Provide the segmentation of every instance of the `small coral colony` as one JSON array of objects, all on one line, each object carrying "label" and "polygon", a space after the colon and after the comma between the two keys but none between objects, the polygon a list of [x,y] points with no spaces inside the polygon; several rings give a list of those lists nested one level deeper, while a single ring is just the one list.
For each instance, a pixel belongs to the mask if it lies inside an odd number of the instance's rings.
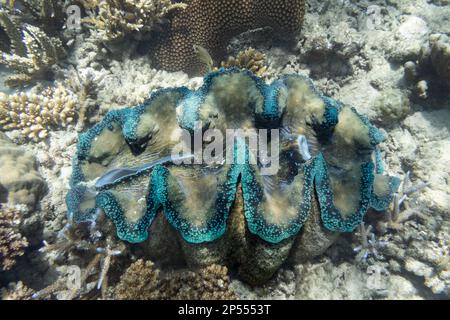
[{"label": "small coral colony", "polygon": [[[74,127],[79,131],[65,198],[67,219],[52,244],[45,242],[40,251],[57,255],[85,250],[92,259],[81,273],[82,285],[68,289],[63,278],[36,293],[25,287],[22,294],[44,299],[57,292],[67,298],[93,295],[93,290],[83,286],[93,274],[97,274],[97,288],[104,298],[108,296],[108,279],[113,260],[130,261],[131,257],[158,261],[158,252],[170,249],[181,252],[182,261],[168,262],[171,267],[184,266],[191,271],[178,275],[179,282],[163,277],[151,261],[138,260],[123,274],[115,291],[115,298],[137,298],[140,277],[147,277],[154,290],[144,298],[167,298],[169,294],[183,298],[234,298],[226,287],[180,293],[180,285],[197,281],[228,281],[226,266],[251,285],[265,283],[285,262],[306,260],[321,254],[337,240],[339,234],[352,232],[362,224],[369,208],[381,211],[388,209],[401,182],[398,178],[384,174],[379,145],[385,138],[381,132],[353,108],[321,94],[309,78],[294,73],[266,82],[265,55],[251,47],[234,57],[226,56],[226,47],[231,38],[251,29],[271,27],[275,38],[284,44],[301,29],[305,12],[304,0],[222,1],[194,0],[180,2],[147,0],[86,0],[70,1],[36,0],[3,0],[0,12],[0,62],[9,72],[4,84],[12,89],[9,94],[0,93],[0,130],[14,135],[2,135],[0,170],[21,170],[16,177],[0,178],[0,186],[6,186],[0,217],[0,265],[3,270],[10,270],[29,244],[16,225],[22,210],[32,212],[39,204],[39,194],[52,191],[39,174],[32,156],[11,141],[22,143],[39,143],[48,139],[51,131]],[[171,71],[183,71],[192,76],[204,76],[200,88],[173,87],[150,92],[143,103],[99,114],[95,104],[94,79],[67,67],[71,54],[66,40],[78,32],[90,32],[111,52],[131,41],[147,44],[149,61],[155,68]],[[257,133],[258,149],[264,141],[270,164],[260,151],[252,150],[251,132]],[[196,151],[212,150],[213,162],[198,161]],[[230,140],[224,138],[230,130],[239,133]],[[185,152],[174,155],[174,150],[180,146]],[[68,17],[74,20],[75,28],[67,24]],[[266,171],[277,162],[276,170]],[[215,139],[205,138],[213,131]],[[194,142],[196,135],[201,137],[200,143]],[[213,62],[222,61],[216,68]]]}]

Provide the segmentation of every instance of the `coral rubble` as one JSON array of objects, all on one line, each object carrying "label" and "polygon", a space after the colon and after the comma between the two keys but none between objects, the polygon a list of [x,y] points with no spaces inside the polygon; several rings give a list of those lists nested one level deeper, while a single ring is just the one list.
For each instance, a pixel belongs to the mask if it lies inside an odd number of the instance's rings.
[{"label": "coral rubble", "polygon": [[281,38],[288,38],[298,32],[301,28],[305,11],[305,0],[299,0],[292,1],[286,0],[258,0],[232,1],[222,0],[218,1],[196,0],[188,0],[186,9],[174,11],[167,26],[167,31],[158,34],[157,42],[153,50],[152,55],[157,67],[170,71],[183,71],[194,74],[203,71],[205,66],[199,61],[194,49],[194,45],[204,47],[214,59],[221,59],[224,54],[224,48],[232,37],[249,30],[265,27],[272,27],[275,35]]},{"label": "coral rubble", "polygon": [[[134,243],[146,240],[153,221],[161,207],[168,222],[181,234],[185,253],[192,265],[204,265],[208,260],[201,253],[203,248],[219,262],[226,260],[229,235],[227,223],[239,181],[245,205],[241,213],[250,232],[237,236],[250,238],[240,271],[250,282],[257,282],[268,278],[289,255],[297,234],[308,219],[320,215],[323,226],[330,232],[351,232],[359,225],[369,207],[382,210],[387,208],[399,183],[398,179],[383,175],[377,148],[384,136],[356,111],[318,93],[309,79],[294,75],[286,76],[268,85],[248,71],[233,69],[222,69],[206,76],[203,87],[195,91],[182,88],[159,90],[140,106],[109,112],[101,122],[80,136],[78,151],[74,160],[71,187],[66,200],[70,214],[77,221],[91,221],[102,211],[114,222],[119,238]],[[213,128],[224,133],[226,129],[281,128],[280,170],[272,176],[263,177],[260,157],[258,166],[251,163],[252,153],[239,138],[233,148],[238,151],[244,148],[244,163],[233,164],[221,163],[215,168],[201,165],[179,166],[173,163],[171,152],[182,140],[178,130],[183,129],[193,132],[199,120],[205,128]],[[312,228],[310,236],[302,234],[301,246],[324,230]],[[237,154],[226,149],[232,158]],[[212,192],[203,193],[204,187]],[[331,242],[322,243],[326,248]]]}]

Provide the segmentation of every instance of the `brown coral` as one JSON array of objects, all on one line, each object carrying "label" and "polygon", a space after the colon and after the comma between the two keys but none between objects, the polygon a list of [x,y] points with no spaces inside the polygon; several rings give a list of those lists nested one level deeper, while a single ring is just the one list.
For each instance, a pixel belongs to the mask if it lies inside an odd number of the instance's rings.
[{"label": "brown coral", "polygon": [[4,208],[0,207],[0,269],[4,271],[9,270],[15,265],[17,257],[22,256],[28,244],[27,239],[21,235],[19,231],[20,217],[20,211],[10,208]]},{"label": "brown coral", "polygon": [[159,277],[160,271],[154,267],[153,261],[144,261],[141,259],[130,265],[130,266],[122,276],[120,281],[115,290],[116,299],[131,300],[129,299],[150,300],[160,299],[161,294],[159,291],[160,281]]},{"label": "brown coral", "polygon": [[301,29],[305,10],[305,0],[219,0],[215,1],[203,0],[188,0],[186,9],[182,11],[174,11],[165,32],[158,34],[156,45],[152,54],[157,67],[170,71],[177,71],[182,70],[192,74],[201,73],[205,67],[199,60],[192,46],[197,45],[205,48],[214,59],[221,59],[224,54],[226,45],[232,37],[249,30],[265,27],[271,27],[275,35],[281,38],[292,37]]},{"label": "brown coral", "polygon": [[161,275],[161,271],[155,267],[151,261],[138,260],[130,266],[122,276],[120,281],[115,290],[115,298],[120,299],[132,300],[136,299],[140,300],[161,299],[188,300],[237,299],[233,291],[229,288],[229,280],[227,268],[219,265],[212,265],[194,272],[190,271],[178,271],[171,274]]},{"label": "brown coral", "polygon": [[83,1],[84,6],[90,16],[82,21],[94,25],[99,33],[100,37],[103,41],[114,41],[121,40],[128,35],[132,35],[137,38],[141,38],[147,33],[153,30],[155,24],[159,23],[167,13],[176,8],[185,8],[184,4],[172,4],[170,0],[107,0],[93,0],[89,1]]},{"label": "brown coral", "polygon": [[36,79],[46,79],[51,68],[65,53],[61,41],[56,38],[50,37],[42,30],[38,27],[17,21],[14,16],[4,9],[0,9],[0,26],[6,34],[10,42],[11,53],[0,51],[0,63],[15,71],[15,74],[7,78],[5,84],[12,87],[21,85]]},{"label": "brown coral", "polygon": [[7,288],[2,288],[0,292],[0,296],[1,300],[29,300],[33,294],[33,290],[32,290],[26,286],[20,281],[16,283],[10,283]]},{"label": "brown coral", "polygon": [[0,203],[6,203],[9,205],[26,205],[28,209],[33,210],[38,202],[41,198],[46,190],[46,184],[38,172],[35,158],[24,149],[17,146],[8,139],[5,134],[0,132],[0,172],[3,172],[0,176]]},{"label": "brown coral", "polygon": [[266,60],[266,55],[258,51],[253,48],[249,48],[239,52],[236,57],[231,56],[225,61],[221,62],[221,67],[228,68],[235,67],[241,69],[246,69],[251,71],[258,76],[262,77],[267,69]]},{"label": "brown coral", "polygon": [[181,300],[233,300],[238,298],[233,291],[229,288],[230,280],[229,282],[228,271],[226,267],[214,264],[195,272],[188,271],[170,276],[167,281],[163,285],[163,292],[166,294],[168,299]]},{"label": "brown coral", "polygon": [[74,122],[76,115],[76,110],[77,104],[76,97],[63,86],[59,83],[56,88],[48,88],[40,94],[30,94],[22,93],[11,95],[0,93],[0,120],[1,130],[5,131],[14,130],[20,130],[24,137],[30,139],[37,140],[46,138],[51,127],[65,127],[69,124]]}]

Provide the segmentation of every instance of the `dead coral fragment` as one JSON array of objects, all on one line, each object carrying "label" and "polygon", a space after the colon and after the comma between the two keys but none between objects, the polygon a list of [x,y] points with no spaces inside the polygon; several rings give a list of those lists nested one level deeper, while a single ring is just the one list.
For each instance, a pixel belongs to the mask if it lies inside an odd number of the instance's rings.
[{"label": "dead coral fragment", "polygon": [[15,265],[17,257],[22,256],[28,245],[27,239],[21,235],[19,231],[20,217],[21,215],[19,211],[11,208],[0,208],[0,269],[4,271],[9,270]]},{"label": "dead coral fragment", "polygon": [[140,38],[145,34],[153,30],[155,24],[159,23],[167,13],[176,8],[185,8],[186,4],[172,4],[170,0],[112,0],[110,1],[100,0],[94,1],[85,1],[84,6],[88,9],[92,9],[89,13],[90,17],[83,19],[83,22],[94,25],[99,33],[102,40],[107,41],[112,41],[121,40],[126,36],[130,34]]},{"label": "dead coral fragment", "polygon": [[260,77],[263,76],[267,69],[266,60],[266,55],[258,51],[253,48],[249,48],[239,52],[236,57],[231,56],[225,61],[221,62],[221,67],[228,68],[236,67],[240,69],[245,69],[249,70],[255,74]]},{"label": "dead coral fragment", "polygon": [[68,91],[60,84],[55,88],[48,88],[41,94],[30,94],[22,93],[11,95],[0,93],[0,125],[3,131],[16,130],[20,130],[22,134],[25,138],[32,139],[36,141],[47,137],[49,129],[53,127],[65,127],[69,124],[74,122],[76,115],[76,105],[77,107],[76,97]]},{"label": "dead coral fragment", "polygon": [[161,271],[155,267],[151,261],[138,260],[130,266],[122,276],[120,281],[115,290],[115,297],[118,299],[125,299],[129,300],[134,299],[144,300],[159,299],[190,300],[235,299],[237,298],[233,291],[229,288],[229,280],[227,268],[219,265],[212,265],[195,272],[188,271],[184,272],[174,272],[173,274],[161,275]]},{"label": "dead coral fragment", "polygon": [[29,82],[36,79],[45,79],[51,66],[55,64],[64,53],[61,40],[47,36],[42,30],[35,26],[24,24],[20,28],[5,10],[0,10],[0,27],[3,28],[11,42],[11,53],[0,52],[0,64],[4,64],[7,67],[14,70],[16,74],[9,77],[5,82],[6,85],[13,87]]}]

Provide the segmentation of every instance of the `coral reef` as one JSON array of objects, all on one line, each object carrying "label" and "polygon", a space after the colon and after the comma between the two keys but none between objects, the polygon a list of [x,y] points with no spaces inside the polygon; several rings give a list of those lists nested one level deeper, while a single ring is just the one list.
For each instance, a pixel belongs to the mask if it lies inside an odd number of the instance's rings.
[{"label": "coral reef", "polygon": [[16,258],[23,255],[28,245],[27,239],[20,234],[19,227],[21,219],[21,211],[11,208],[4,207],[0,204],[0,270],[6,271],[12,268],[15,264]]},{"label": "coral reef", "polygon": [[119,283],[115,289],[115,298],[119,299],[134,300],[152,300],[156,299],[189,300],[229,300],[236,299],[236,296],[229,287],[230,283],[227,272],[227,268],[219,265],[212,265],[194,272],[190,271],[178,271],[163,275],[159,269],[155,268],[153,262],[140,259],[132,264],[123,274]]},{"label": "coral reef", "polygon": [[162,293],[160,291],[160,270],[156,269],[153,262],[140,259],[130,265],[122,276],[120,281],[115,290],[115,296],[117,299],[128,300],[150,300],[161,299]]},{"label": "coral reef", "polygon": [[27,287],[20,281],[16,283],[10,283],[7,288],[2,288],[0,292],[0,296],[2,300],[28,300],[30,299],[32,294],[33,294],[33,290],[32,290]]},{"label": "coral reef", "polygon": [[56,88],[47,88],[40,94],[33,93],[29,94],[22,92],[18,94],[8,95],[0,92],[0,123],[2,131],[19,130],[23,138],[36,141],[47,138],[50,128],[64,127],[74,122],[76,118],[77,102],[76,97],[61,84],[57,84]]},{"label": "coral reef", "polygon": [[249,70],[259,77],[262,77],[268,68],[266,64],[266,58],[264,54],[258,51],[253,48],[248,48],[248,49],[241,51],[234,57],[232,56],[228,57],[226,61],[221,61],[221,68],[231,68],[236,67],[236,68]]},{"label": "coral reef", "polygon": [[[440,79],[444,82],[447,87],[450,87],[450,40],[448,36],[444,34],[432,34],[429,40],[430,46],[429,57],[434,70]],[[422,59],[426,59],[428,53],[425,48]]]},{"label": "coral reef", "polygon": [[305,8],[305,0],[290,1],[286,0],[269,0],[259,1],[253,0],[232,2],[225,0],[216,1],[198,0],[188,0],[186,9],[182,11],[174,11],[170,18],[165,32],[158,34],[152,54],[156,68],[172,71],[182,70],[191,74],[198,74],[205,70],[204,64],[200,62],[194,49],[194,45],[203,47],[211,54],[212,58],[220,62],[225,52],[224,48],[232,37],[249,30],[265,27],[271,27],[275,36],[289,38],[296,34],[301,29]]},{"label": "coral reef", "polygon": [[[233,205],[239,179],[245,205],[239,213],[244,216],[250,233],[237,236],[251,238],[241,267],[241,272],[251,283],[269,278],[287,257],[298,233],[308,217],[320,215],[324,227],[331,232],[352,232],[361,222],[369,206],[379,210],[386,209],[399,183],[398,179],[383,175],[379,156],[373,164],[372,156],[378,152],[376,147],[383,139],[382,134],[356,111],[318,93],[308,78],[293,75],[287,76],[268,85],[248,71],[222,69],[205,77],[203,87],[193,92],[185,88],[159,90],[140,106],[108,112],[102,122],[80,136],[78,151],[74,160],[71,187],[66,199],[70,215],[76,221],[94,221],[101,211],[115,223],[119,238],[134,243],[148,239],[148,231],[161,207],[166,219],[183,237],[184,251],[192,265],[204,265],[208,262],[226,260],[230,232],[225,236],[230,209]],[[179,167],[169,155],[183,140],[178,130],[183,129],[193,132],[198,120],[207,128],[213,128],[225,134],[225,128],[282,128],[280,158],[282,170],[269,177],[262,177],[262,160],[238,140],[234,145],[235,151],[246,150],[243,163],[221,163],[215,168],[199,166]],[[310,235],[303,234],[302,246],[308,242],[308,238],[324,231],[313,227]],[[227,149],[227,155],[236,160],[237,153]],[[259,159],[259,166],[250,162],[253,156]],[[201,192],[205,187],[212,191],[207,195]],[[198,206],[199,202],[205,204],[201,210]],[[202,256],[205,249],[209,258]]]},{"label": "coral reef", "polygon": [[42,30],[38,27],[13,20],[9,13],[5,9],[0,9],[0,26],[5,32],[10,42],[10,53],[4,52],[0,52],[0,64],[4,64],[8,68],[14,70],[15,74],[9,77],[5,82],[8,86],[15,86],[22,85],[36,79],[46,79],[51,68],[64,54],[64,50],[61,41],[55,37],[50,37]]},{"label": "coral reef", "polygon": [[377,113],[378,117],[375,123],[390,123],[395,124],[399,121],[405,118],[410,113],[411,109],[410,103],[407,95],[400,90],[392,89],[386,89],[376,98],[372,105],[373,110]]},{"label": "coral reef", "polygon": [[110,71],[100,83],[105,84],[100,89],[98,93],[98,100],[102,102],[106,111],[116,108],[132,105],[137,105],[142,103],[148,98],[149,92],[158,89],[168,87],[185,85],[189,79],[187,75],[181,72],[169,73],[169,72],[153,69],[149,64],[149,60],[145,57],[137,59],[127,60],[123,62],[115,61],[111,62]]},{"label": "coral reef", "polygon": [[66,19],[66,14],[65,10],[68,2],[65,0],[60,1],[56,0],[3,0],[10,3],[5,7],[15,14],[14,7],[18,7],[21,8],[20,13],[20,19],[26,21],[30,21],[43,27],[46,33],[57,35],[58,31],[62,31],[62,27],[65,23]]},{"label": "coral reef", "polygon": [[146,38],[150,32],[154,30],[171,11],[177,9],[184,9],[187,5],[180,3],[172,4],[171,0],[140,0],[136,1],[128,0],[114,0],[110,1],[100,0],[91,0],[82,2],[89,16],[82,19],[82,22],[94,25],[99,37],[104,41],[117,41],[122,40],[127,36],[133,36],[138,39]]},{"label": "coral reef", "polygon": [[13,144],[4,134],[0,132],[0,172],[3,172],[0,176],[0,203],[6,203],[10,205],[22,204],[26,205],[30,209],[34,209],[36,205],[46,191],[46,184],[37,170],[37,166],[35,158],[23,149]]},{"label": "coral reef", "polygon": [[448,95],[448,88],[450,88],[450,38],[445,34],[431,34],[427,43],[422,46],[418,61],[409,61],[404,64],[404,70],[405,78],[408,82],[408,83],[413,85],[416,95],[423,99],[427,99],[429,96],[429,91],[433,91],[433,96],[442,96],[444,97]]}]

